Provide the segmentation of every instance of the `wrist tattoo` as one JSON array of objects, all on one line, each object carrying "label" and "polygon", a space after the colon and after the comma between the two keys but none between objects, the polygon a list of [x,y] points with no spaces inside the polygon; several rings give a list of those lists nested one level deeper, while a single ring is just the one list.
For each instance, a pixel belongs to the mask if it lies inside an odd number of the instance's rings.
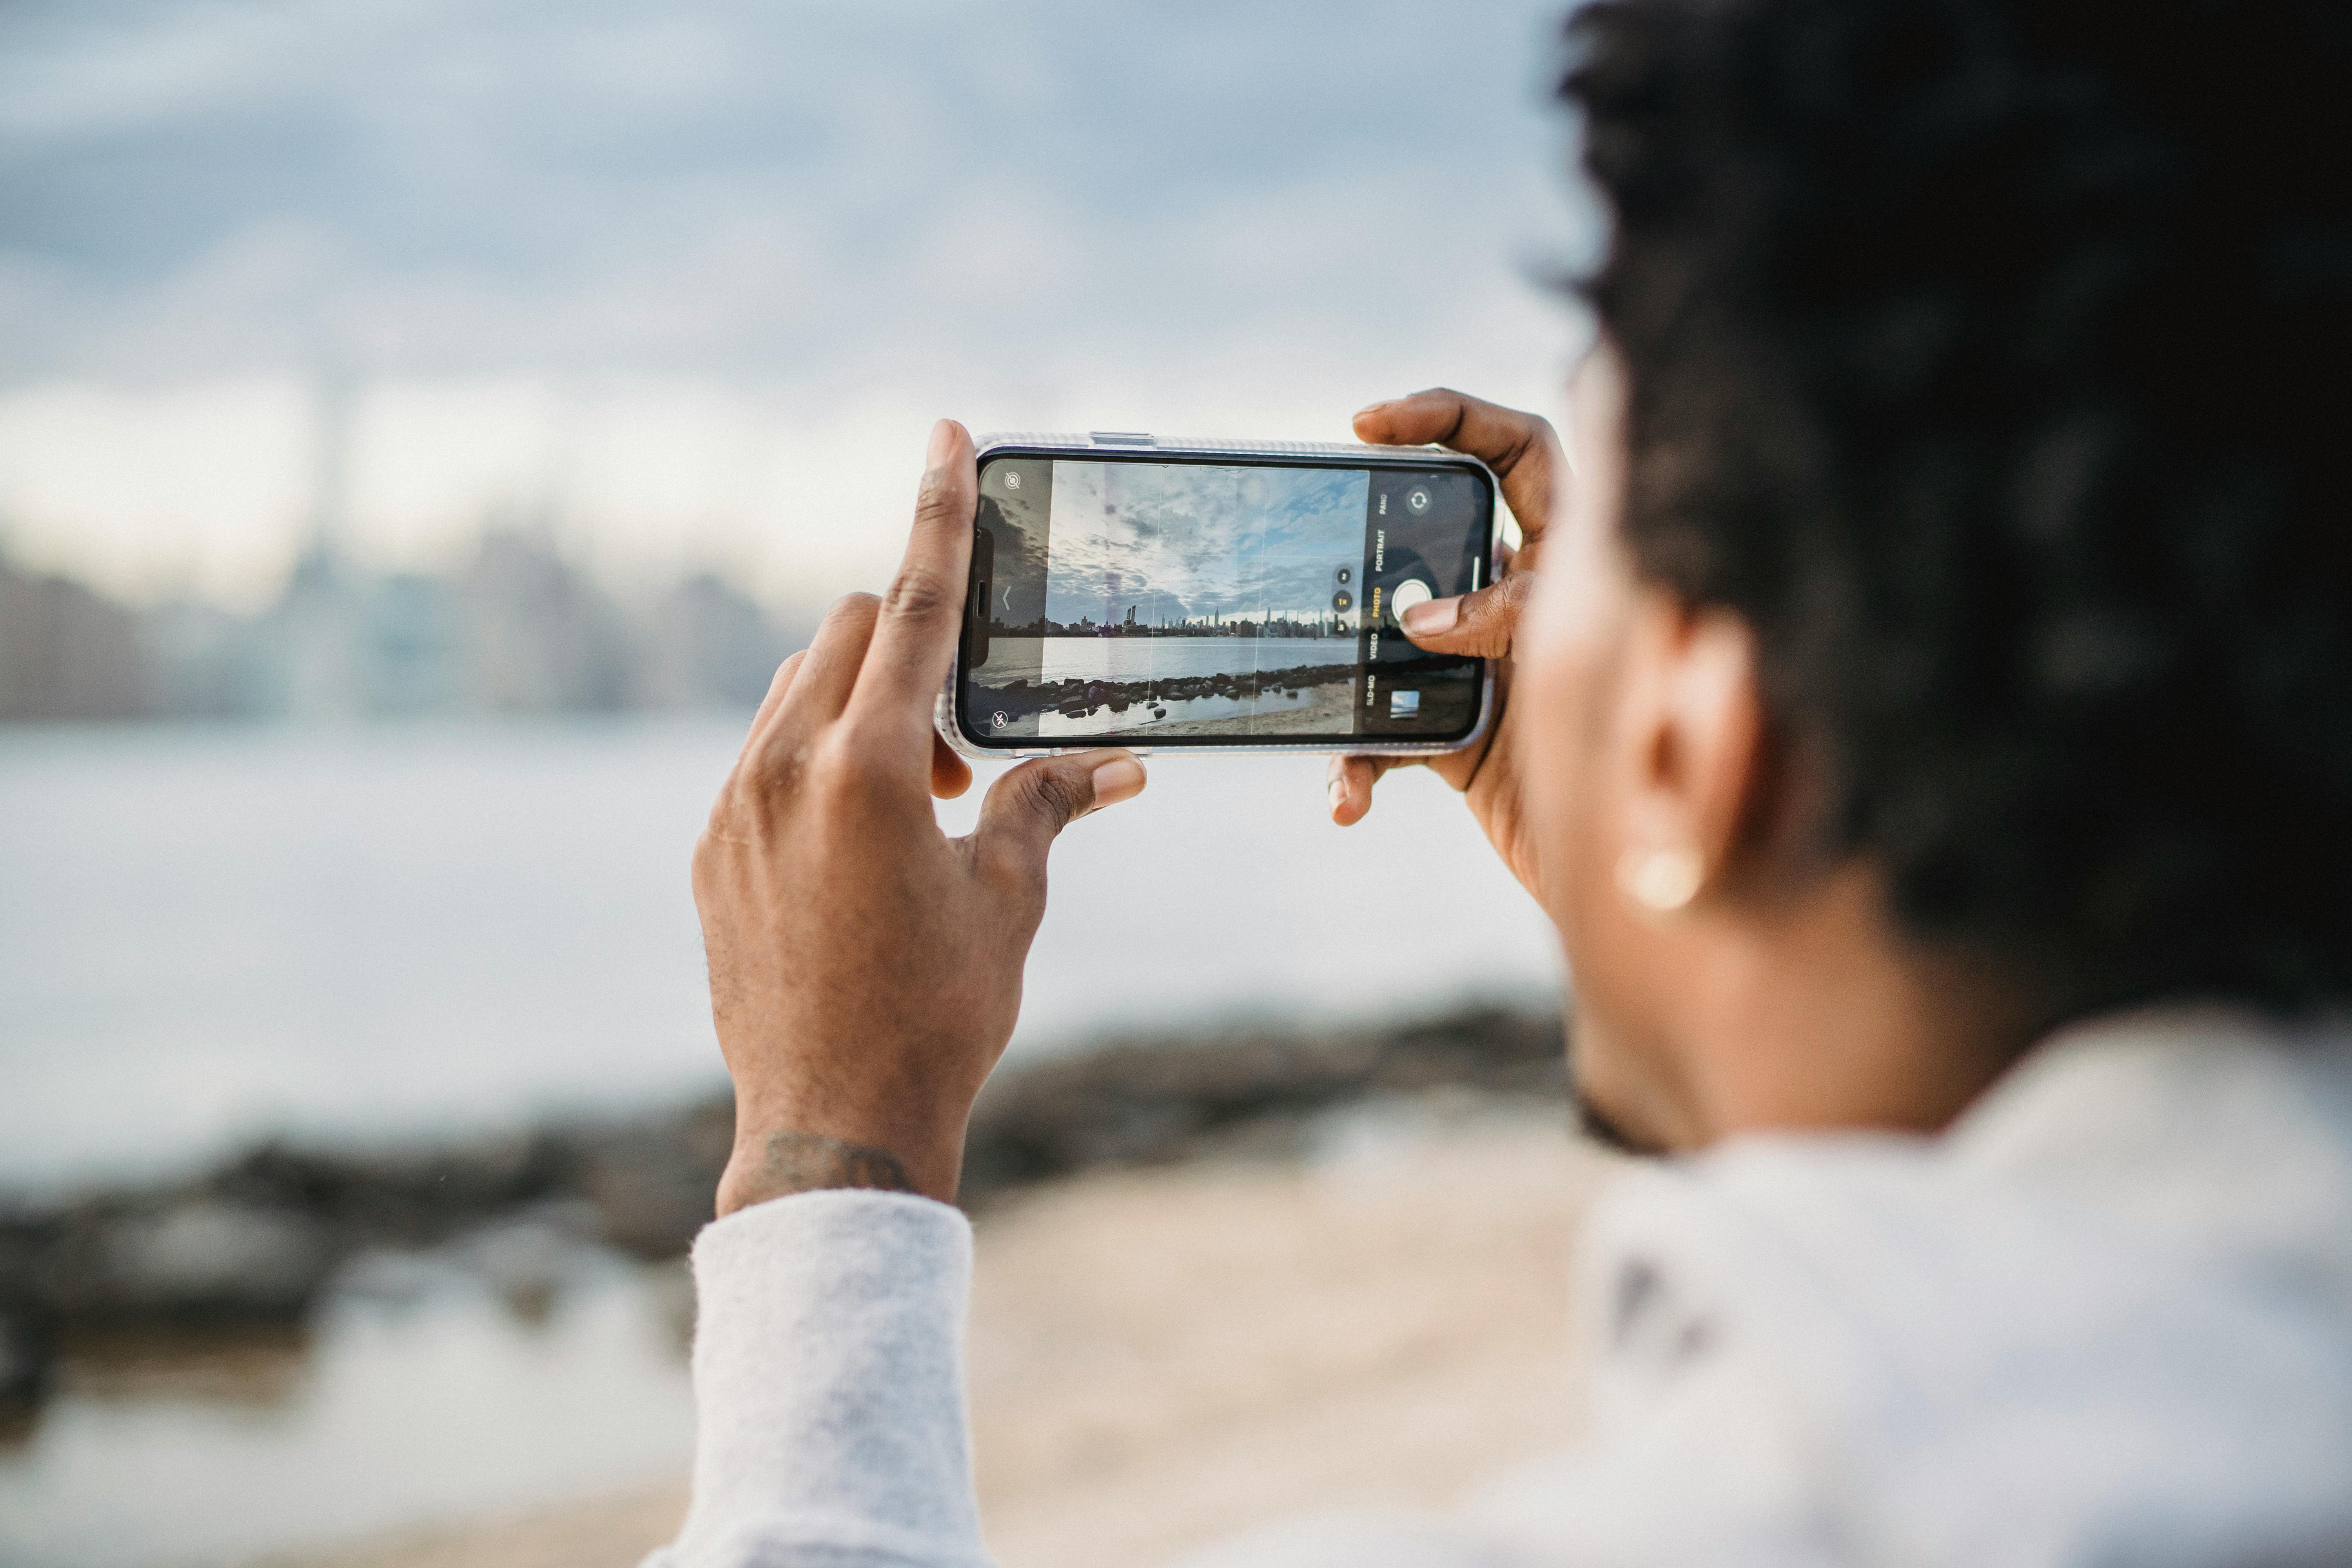
[{"label": "wrist tattoo", "polygon": [[764,1194],[772,1197],[821,1189],[849,1188],[909,1193],[917,1191],[898,1160],[887,1151],[813,1133],[780,1131],[765,1135],[758,1183]]}]

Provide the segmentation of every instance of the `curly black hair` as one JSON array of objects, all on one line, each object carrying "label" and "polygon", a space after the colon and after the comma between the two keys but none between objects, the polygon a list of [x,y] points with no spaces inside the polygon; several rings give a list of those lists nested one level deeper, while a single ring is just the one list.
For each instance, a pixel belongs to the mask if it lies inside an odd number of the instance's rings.
[{"label": "curly black hair", "polygon": [[1604,0],[1573,16],[1564,96],[1582,111],[1585,167],[1614,209],[1612,249],[1581,287],[1628,368],[1631,470],[1624,534],[1642,574],[1696,602],[1731,606],[1756,628],[1774,723],[1823,765],[1830,850],[1875,859],[1909,931],[2025,965],[2066,1009],[2189,994],[2299,1009],[2352,998],[2352,6],[2092,0]]}]

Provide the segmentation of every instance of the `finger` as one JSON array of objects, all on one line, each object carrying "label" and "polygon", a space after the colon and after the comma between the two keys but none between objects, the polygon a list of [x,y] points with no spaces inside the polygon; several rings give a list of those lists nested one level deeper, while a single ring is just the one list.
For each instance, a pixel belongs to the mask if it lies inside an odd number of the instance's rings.
[{"label": "finger", "polygon": [[788,688],[775,702],[765,729],[772,731],[800,717],[820,724],[836,717],[846,704],[874,633],[879,612],[879,601],[870,594],[851,594],[835,602],[828,609],[809,648],[797,657],[801,661]]},{"label": "finger", "polygon": [[1332,821],[1340,826],[1349,826],[1361,819],[1370,809],[1373,787],[1378,779],[1392,767],[1404,764],[1408,760],[1357,755],[1333,755],[1326,771]]},{"label": "finger", "polygon": [[1518,522],[1523,538],[1531,542],[1540,535],[1550,518],[1555,486],[1566,476],[1565,458],[1556,431],[1541,416],[1507,408],[1441,387],[1371,405],[1355,416],[1354,427],[1360,440],[1381,445],[1438,444],[1479,458],[1494,470],[1501,483],[1504,500]]},{"label": "finger", "polygon": [[766,738],[778,712],[796,680],[798,673],[807,659],[808,649],[801,649],[787,657],[780,665],[752,720],[730,777],[730,784],[761,772],[769,755]]},{"label": "finger", "polygon": [[792,687],[799,669],[805,660],[808,649],[801,649],[788,656],[780,665],[772,680],[771,686],[755,712],[749,730],[751,736],[759,734],[782,702]]},{"label": "finger", "polygon": [[987,793],[971,841],[982,865],[995,874],[1010,880],[1043,879],[1046,855],[1055,836],[1076,818],[1139,795],[1147,781],[1143,766],[1132,754],[1121,750],[1102,750],[1048,759],[1034,759],[1022,763],[1001,776]]},{"label": "finger", "polygon": [[952,799],[961,797],[969,788],[972,781],[972,772],[969,763],[935,729],[930,766],[930,793],[937,799]]},{"label": "finger", "polygon": [[1517,626],[1532,598],[1538,577],[1531,572],[1510,575],[1486,588],[1466,595],[1424,602],[1409,608],[1401,624],[1415,646],[1432,652],[1498,659],[1509,657]]},{"label": "finger", "polygon": [[977,493],[976,462],[971,438],[961,424],[941,419],[932,432],[908,545],[898,571],[883,600],[875,635],[851,699],[854,719],[894,738],[878,743],[904,743],[909,766],[932,727],[932,706],[955,657],[966,587]]}]

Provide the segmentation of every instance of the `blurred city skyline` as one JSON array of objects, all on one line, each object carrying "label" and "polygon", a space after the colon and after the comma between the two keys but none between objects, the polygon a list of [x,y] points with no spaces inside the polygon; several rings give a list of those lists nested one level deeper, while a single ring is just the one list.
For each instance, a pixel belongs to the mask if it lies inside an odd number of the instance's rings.
[{"label": "blurred city skyline", "polygon": [[1591,254],[1596,226],[1567,176],[1569,126],[1549,108],[1560,5],[1200,7],[1105,18],[1076,4],[664,6],[522,0],[230,0],[198,7],[47,0],[0,11],[0,558],[19,582],[59,576],[145,616],[194,605],[260,623],[282,615],[323,550],[358,577],[460,581],[478,569],[488,534],[520,538],[608,596],[649,604],[685,582],[721,583],[789,630],[838,593],[876,583],[895,557],[927,426],[943,414],[982,427],[1104,427],[1331,439],[1363,401],[1439,381],[1549,408],[1579,327],[1543,280]]}]

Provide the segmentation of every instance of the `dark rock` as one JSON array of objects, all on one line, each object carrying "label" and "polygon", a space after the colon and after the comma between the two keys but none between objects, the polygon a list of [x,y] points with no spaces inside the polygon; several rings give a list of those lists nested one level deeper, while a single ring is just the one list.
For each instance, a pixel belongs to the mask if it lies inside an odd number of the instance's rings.
[{"label": "dark rock", "polygon": [[636,1126],[614,1127],[578,1138],[576,1188],[595,1206],[604,1240],[638,1257],[655,1261],[683,1253],[698,1231],[712,1218],[715,1191],[733,1143],[732,1101],[720,1100]]},{"label": "dark rock", "polygon": [[[333,1277],[354,1262],[449,1246],[525,1314],[546,1310],[568,1256],[592,1238],[650,1261],[679,1257],[706,1222],[733,1142],[732,1101],[723,1093],[691,1105],[411,1150],[305,1148],[280,1141],[259,1146],[195,1178],[38,1205],[0,1199],[0,1405],[39,1398],[58,1338],[85,1328],[195,1328],[299,1322]],[[1203,1037],[1135,1039],[999,1073],[982,1094],[971,1124],[964,1175],[966,1201],[1089,1167],[1160,1163],[1243,1144],[1328,1107],[1444,1085],[1565,1101],[1566,1080],[1559,1021],[1482,1009],[1393,1028],[1308,1032],[1236,1028]]]},{"label": "dark rock", "polygon": [[44,1269],[46,1304],[63,1321],[88,1322],[153,1321],[220,1322],[284,1320],[302,1313],[347,1253],[346,1240],[331,1225],[299,1212],[192,1195],[164,1205],[125,1212],[90,1212],[78,1215]]},{"label": "dark rock", "polygon": [[203,1184],[206,1190],[232,1202],[298,1211],[378,1244],[426,1245],[466,1226],[571,1190],[574,1152],[558,1133],[543,1131],[493,1136],[469,1143],[419,1149],[303,1150],[279,1142],[265,1144],[218,1170]]},{"label": "dark rock", "polygon": [[56,1345],[55,1327],[48,1316],[25,1302],[0,1308],[0,1430],[12,1426],[19,1414],[37,1408],[48,1393],[52,1383]]},{"label": "dark rock", "polygon": [[1496,1093],[1566,1100],[1565,1056],[1559,1022],[1498,1010],[1480,1010],[1395,1029],[1307,1035],[1238,1030],[1204,1040],[1125,1042],[997,1076],[983,1091],[971,1124],[963,1179],[967,1198],[1092,1166],[1166,1163],[1195,1152],[1205,1140],[1252,1120],[1299,1115],[1370,1095],[1458,1084]]}]

